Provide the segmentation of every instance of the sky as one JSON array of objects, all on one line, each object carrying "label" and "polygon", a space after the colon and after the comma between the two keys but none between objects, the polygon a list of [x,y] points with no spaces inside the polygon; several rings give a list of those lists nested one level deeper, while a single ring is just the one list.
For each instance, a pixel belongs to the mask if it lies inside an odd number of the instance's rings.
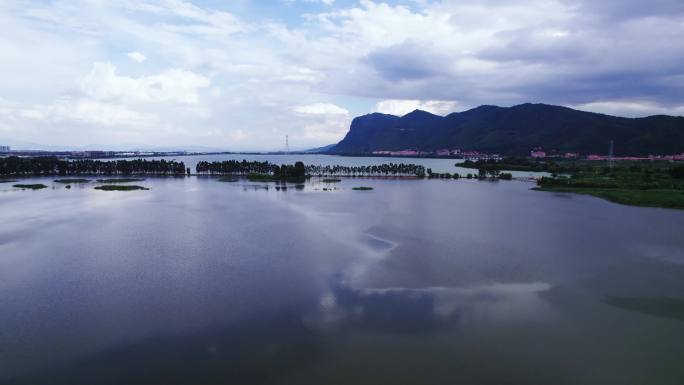
[{"label": "sky", "polygon": [[304,149],[337,142],[344,136],[353,117],[376,111],[401,115],[418,108],[442,115],[486,104],[509,106],[527,102],[541,102],[630,117],[658,114],[684,115],[684,0],[451,0],[447,1],[413,0],[386,2],[366,0],[215,0],[193,1],[171,0],[1,0],[0,13],[0,145],[26,142],[59,147],[202,146],[231,150],[284,150],[286,134],[292,149]]}]

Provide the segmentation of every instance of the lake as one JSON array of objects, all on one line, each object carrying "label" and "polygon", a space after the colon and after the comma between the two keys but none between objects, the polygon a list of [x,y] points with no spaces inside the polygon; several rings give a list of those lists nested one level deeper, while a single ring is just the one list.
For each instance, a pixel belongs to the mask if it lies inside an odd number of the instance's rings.
[{"label": "lake", "polygon": [[[314,177],[303,189],[276,190],[276,183],[221,182],[209,177],[151,178],[139,183],[150,191],[110,192],[94,190],[95,183],[73,185],[69,190],[47,178],[28,178],[21,183],[44,183],[50,188],[34,191],[16,190],[8,183],[0,184],[0,384],[598,384],[684,384],[684,211],[622,206],[592,197],[531,191],[531,183],[513,181],[349,179],[327,184]],[[373,191],[353,191],[358,186],[373,186]]]}]

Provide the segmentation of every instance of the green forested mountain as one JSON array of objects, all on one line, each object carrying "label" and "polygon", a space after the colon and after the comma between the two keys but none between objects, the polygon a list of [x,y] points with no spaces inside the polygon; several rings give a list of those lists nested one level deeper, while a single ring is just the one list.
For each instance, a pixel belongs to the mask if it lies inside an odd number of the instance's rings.
[{"label": "green forested mountain", "polygon": [[570,108],[550,105],[529,103],[506,108],[486,105],[463,112],[450,114],[444,117],[417,110],[401,117],[377,113],[370,114],[354,118],[347,136],[329,151],[338,154],[367,154],[373,151],[410,149],[428,151],[447,148],[499,153],[507,155],[527,155],[532,148],[541,147],[549,151],[607,154],[610,140],[614,140],[616,155],[672,154],[684,152],[684,117],[677,117],[661,115],[639,118],[626,118],[575,110]]}]

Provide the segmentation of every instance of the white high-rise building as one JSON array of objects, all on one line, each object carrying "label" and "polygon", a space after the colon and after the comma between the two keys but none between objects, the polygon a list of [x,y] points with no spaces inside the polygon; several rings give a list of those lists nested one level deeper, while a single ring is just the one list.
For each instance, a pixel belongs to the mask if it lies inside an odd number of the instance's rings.
[{"label": "white high-rise building", "polygon": [[10,146],[8,146],[0,145],[0,152],[10,152]]}]

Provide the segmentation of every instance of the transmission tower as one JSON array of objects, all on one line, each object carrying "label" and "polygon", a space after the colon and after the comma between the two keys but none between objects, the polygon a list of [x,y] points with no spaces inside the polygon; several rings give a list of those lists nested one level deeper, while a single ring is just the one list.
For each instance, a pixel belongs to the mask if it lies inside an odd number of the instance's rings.
[{"label": "transmission tower", "polygon": [[608,164],[611,169],[613,169],[614,165],[614,141],[612,140],[611,139],[609,149]]},{"label": "transmission tower", "polygon": [[289,137],[287,134],[285,137],[285,152],[288,153],[290,152],[289,145]]}]

